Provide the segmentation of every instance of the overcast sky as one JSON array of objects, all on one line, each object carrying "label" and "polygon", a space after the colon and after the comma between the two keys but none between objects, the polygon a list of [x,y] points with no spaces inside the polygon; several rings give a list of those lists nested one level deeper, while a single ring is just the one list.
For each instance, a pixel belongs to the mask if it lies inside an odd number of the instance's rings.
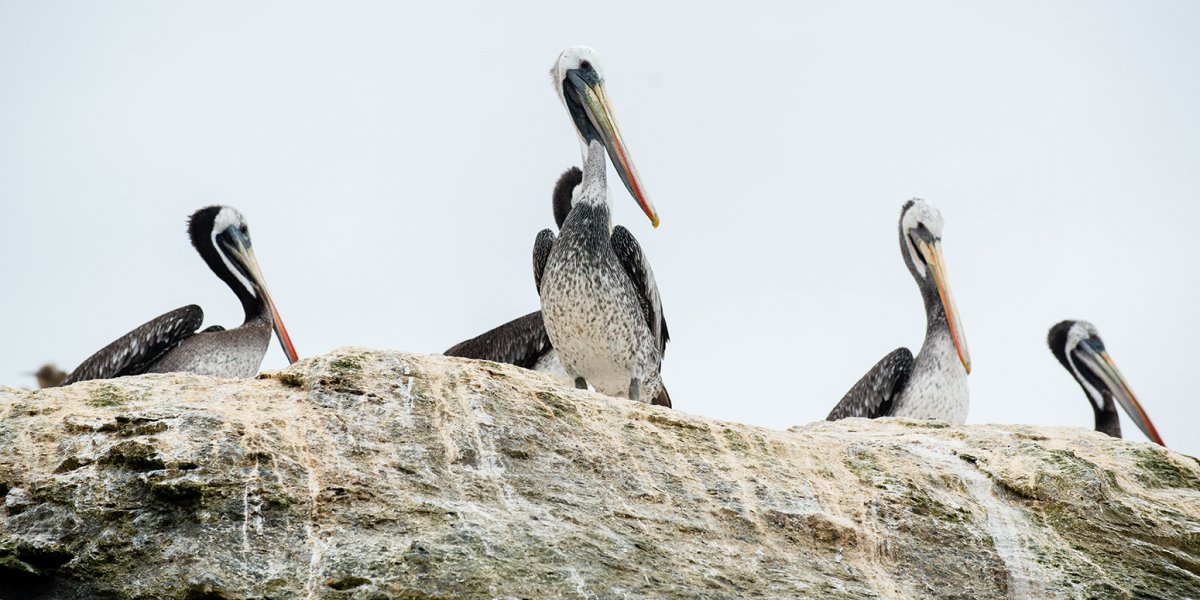
[{"label": "overcast sky", "polygon": [[[598,50],[627,144],[663,222],[655,231],[612,174],[614,219],[632,229],[655,267],[672,336],[663,371],[677,410],[777,428],[821,419],[867,368],[896,347],[920,348],[925,325],[921,298],[897,248],[897,222],[902,202],[917,195],[937,204],[945,218],[943,248],[973,361],[970,422],[1092,426],[1092,414],[1081,390],[1045,347],[1046,330],[1061,318],[1091,319],[1169,446],[1200,455],[1200,398],[1195,381],[1200,315],[1200,35],[1200,3],[1089,2],[909,3],[670,3],[329,3],[0,2],[0,384],[31,386],[27,372],[50,360],[68,369],[121,334],[166,310],[198,302],[209,324],[239,325],[241,305],[188,245],[184,221],[194,210],[216,202],[238,207],[249,221],[257,256],[299,353],[305,357],[349,345],[433,353],[539,307],[530,266],[534,235],[552,222],[549,194],[560,171],[580,163],[578,140],[546,74],[562,48],[584,43]],[[273,342],[263,368],[280,368],[287,361]],[[1145,439],[1122,414],[1126,437]]]}]

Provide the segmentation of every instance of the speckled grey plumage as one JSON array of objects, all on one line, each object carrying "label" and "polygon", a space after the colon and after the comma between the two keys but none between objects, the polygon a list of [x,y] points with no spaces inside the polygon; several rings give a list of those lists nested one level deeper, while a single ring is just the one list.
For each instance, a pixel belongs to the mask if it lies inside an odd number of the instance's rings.
[{"label": "speckled grey plumage", "polygon": [[208,376],[232,378],[248,378],[257,374],[270,343],[273,332],[271,318],[264,313],[234,329],[203,332],[189,337],[172,349],[149,369],[149,373],[188,372]]},{"label": "speckled grey plumage", "polygon": [[927,333],[926,339],[914,362],[912,374],[896,399],[890,415],[918,419],[937,419],[956,424],[964,423],[968,414],[969,402],[969,391],[966,372],[960,363],[948,329],[945,325],[943,313],[941,329]]},{"label": "speckled grey plumage", "polygon": [[539,281],[543,318],[547,332],[567,373],[575,377],[582,377],[598,391],[608,395],[628,398],[634,390],[638,401],[650,402],[660,394],[661,336],[654,333],[647,321],[640,294],[614,249],[611,240],[612,230],[606,182],[606,162],[603,145],[593,140],[589,145],[581,190],[546,261]]}]

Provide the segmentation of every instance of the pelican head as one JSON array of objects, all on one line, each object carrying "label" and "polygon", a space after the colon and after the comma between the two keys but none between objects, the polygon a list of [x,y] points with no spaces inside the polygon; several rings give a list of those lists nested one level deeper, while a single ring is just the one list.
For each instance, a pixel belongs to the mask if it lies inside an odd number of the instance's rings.
[{"label": "pelican head", "polygon": [[278,311],[267,289],[266,283],[253,251],[248,226],[240,212],[229,206],[212,206],[200,210],[193,214],[189,222],[189,235],[194,246],[216,274],[230,286],[242,302],[248,320],[261,315],[264,310],[268,312],[276,335],[289,361],[294,363],[298,357]]},{"label": "pelican head", "polygon": [[963,329],[948,281],[945,262],[941,247],[943,219],[939,210],[930,203],[919,199],[908,200],[903,207],[899,223],[901,249],[908,267],[922,291],[930,321],[929,327],[937,326],[934,320],[938,312],[943,315],[962,365],[969,375],[971,368],[971,363]]},{"label": "pelican head", "polygon": [[[1161,445],[1165,445],[1155,428],[1106,350],[1096,328],[1090,322],[1079,320],[1065,320],[1053,326],[1049,331],[1048,344],[1055,357],[1073,376],[1085,392],[1098,417],[1107,410],[1112,410],[1111,402],[1114,398],[1149,439]],[[1116,429],[1116,434],[1119,438],[1119,424]]]},{"label": "pelican head", "polygon": [[660,223],[657,212],[645,195],[644,187],[626,148],[610,102],[606,93],[604,71],[594,50],[585,46],[574,46],[562,51],[551,70],[551,76],[557,93],[571,117],[581,141],[585,160],[587,146],[592,141],[597,141],[604,146],[625,186],[655,227]]}]

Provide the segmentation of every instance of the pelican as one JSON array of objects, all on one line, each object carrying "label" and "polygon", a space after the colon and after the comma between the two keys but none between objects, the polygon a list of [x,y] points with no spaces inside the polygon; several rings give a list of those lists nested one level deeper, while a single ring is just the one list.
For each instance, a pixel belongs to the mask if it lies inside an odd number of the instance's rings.
[{"label": "pelican", "polygon": [[635,238],[622,226],[612,227],[606,176],[608,154],[625,186],[655,228],[660,223],[656,210],[646,197],[643,186],[627,150],[606,94],[604,74],[594,50],[577,45],[562,52],[551,71],[554,86],[580,137],[584,161],[581,183],[573,195],[572,206],[557,236],[548,228],[536,236],[533,255],[535,282],[539,291],[545,329],[565,371],[580,389],[590,384],[600,393],[643,402],[670,405],[659,374],[668,334],[657,287],[650,265]]},{"label": "pelican", "polygon": [[1096,328],[1090,322],[1079,320],[1065,320],[1050,328],[1047,341],[1051,351],[1057,359],[1072,375],[1087,395],[1094,412],[1095,430],[1117,438],[1122,438],[1119,419],[1114,402],[1114,398],[1148,438],[1159,445],[1165,444],[1118,369],[1108,354]]},{"label": "pelican", "polygon": [[66,380],[66,384],[93,379],[104,379],[146,373],[189,372],[204,375],[233,378],[251,377],[257,373],[270,342],[273,329],[290,363],[299,359],[267,288],[252,248],[249,230],[241,214],[233,208],[225,206],[210,206],[191,215],[188,230],[192,244],[212,271],[231,288],[243,306],[246,318],[241,326],[228,330],[216,325],[198,333],[204,313],[198,305],[189,305],[166,313],[136,328],[98,351],[77,367]]},{"label": "pelican", "polygon": [[914,198],[903,205],[899,226],[899,242],[905,262],[921,291],[925,306],[927,325],[924,343],[915,360],[907,348],[900,348],[887,355],[854,385],[828,415],[828,421],[857,416],[871,418],[891,416],[925,419],[938,419],[952,423],[964,423],[967,416],[969,400],[967,380],[971,365],[961,321],[949,286],[941,244],[943,218],[933,204]]}]

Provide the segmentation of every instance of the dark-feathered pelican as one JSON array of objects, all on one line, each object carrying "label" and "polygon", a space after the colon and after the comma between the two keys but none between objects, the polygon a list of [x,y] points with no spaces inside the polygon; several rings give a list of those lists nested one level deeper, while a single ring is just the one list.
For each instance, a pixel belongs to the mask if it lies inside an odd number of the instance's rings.
[{"label": "dark-feathered pelican", "polygon": [[969,395],[966,377],[971,366],[964,333],[947,279],[945,263],[941,250],[942,216],[932,204],[915,198],[904,205],[900,216],[899,241],[905,262],[921,290],[926,312],[927,326],[925,341],[915,360],[907,348],[900,348],[887,355],[854,385],[828,415],[828,420],[856,417],[875,418],[885,416],[938,419],[952,423],[964,423],[968,413]]},{"label": "dark-feathered pelican", "polygon": [[1090,322],[1079,320],[1065,320],[1053,326],[1048,333],[1048,346],[1057,359],[1072,375],[1084,391],[1094,411],[1095,430],[1117,438],[1122,437],[1119,419],[1114,402],[1114,398],[1148,438],[1159,445],[1165,444],[1108,353],[1096,329]]},{"label": "dark-feathered pelican", "polygon": [[576,126],[584,151],[583,179],[558,237],[548,228],[537,235],[533,254],[535,281],[539,290],[545,327],[564,369],[582,389],[589,383],[599,392],[638,401],[670,404],[660,378],[661,360],[668,337],[660,299],[653,273],[636,239],[624,227],[612,225],[606,181],[607,153],[628,190],[655,227],[660,222],[629,156],[606,93],[603,73],[594,50],[581,46],[567,49],[560,55],[551,72],[559,96]]},{"label": "dark-feathered pelican", "polygon": [[104,379],[145,373],[190,372],[205,375],[235,378],[251,377],[257,373],[269,344],[273,329],[290,363],[299,359],[271,297],[253,251],[247,225],[239,211],[227,206],[212,206],[198,211],[191,216],[188,229],[192,244],[213,272],[232,289],[241,302],[245,313],[244,324],[228,331],[216,325],[198,333],[204,314],[198,305],[189,305],[164,314],[138,327],[95,353],[76,368],[67,379],[66,384],[93,379]]}]

